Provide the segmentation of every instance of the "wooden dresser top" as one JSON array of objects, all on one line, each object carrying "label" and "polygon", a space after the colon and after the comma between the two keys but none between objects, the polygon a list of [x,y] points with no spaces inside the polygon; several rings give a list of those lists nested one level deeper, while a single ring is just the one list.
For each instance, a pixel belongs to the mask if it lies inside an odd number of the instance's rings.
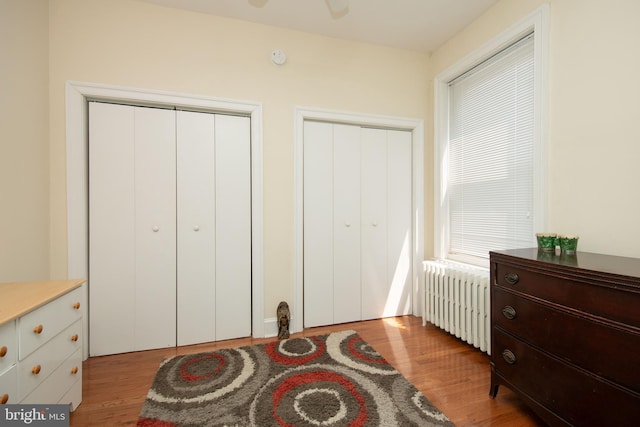
[{"label": "wooden dresser top", "polygon": [[75,279],[71,280],[56,280],[25,282],[20,282],[0,283],[0,325],[19,317],[80,286],[85,282],[85,279]]},{"label": "wooden dresser top", "polygon": [[547,268],[567,273],[603,275],[624,278],[633,283],[640,284],[640,259],[625,257],[584,252],[578,252],[572,255],[561,254],[557,255],[553,252],[542,252],[535,248],[520,249],[490,252],[495,258],[505,262],[511,259],[515,261],[540,268]]}]

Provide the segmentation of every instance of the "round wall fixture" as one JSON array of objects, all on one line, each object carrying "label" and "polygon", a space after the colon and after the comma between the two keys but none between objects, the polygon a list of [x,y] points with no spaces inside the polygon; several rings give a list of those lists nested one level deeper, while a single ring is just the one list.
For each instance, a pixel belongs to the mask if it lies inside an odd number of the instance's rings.
[{"label": "round wall fixture", "polygon": [[278,49],[271,52],[271,59],[274,64],[279,65],[283,65],[286,61],[286,57],[285,53],[281,50]]}]

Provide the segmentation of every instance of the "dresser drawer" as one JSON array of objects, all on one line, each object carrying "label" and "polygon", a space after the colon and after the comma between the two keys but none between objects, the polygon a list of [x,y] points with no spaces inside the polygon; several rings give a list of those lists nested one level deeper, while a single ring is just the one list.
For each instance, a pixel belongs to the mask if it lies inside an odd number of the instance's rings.
[{"label": "dresser drawer", "polygon": [[571,277],[533,271],[504,263],[496,264],[496,271],[495,276],[497,285],[560,305],[566,306],[601,317],[640,328],[640,291],[633,292],[623,287],[616,287],[614,283],[606,281],[599,282],[593,278],[588,281],[582,281],[577,277]]},{"label": "dresser drawer", "polygon": [[0,374],[0,404],[14,404],[18,403],[18,373],[17,366],[13,364],[13,366],[1,373]]},{"label": "dresser drawer", "polygon": [[33,404],[62,403],[72,403],[72,410],[79,404],[81,397],[74,402],[65,401],[65,396],[69,395],[69,391],[74,387],[81,387],[81,382],[79,381],[82,377],[82,356],[80,348],[67,359],[62,362],[60,366],[35,389],[27,396],[22,401],[22,403]]},{"label": "dresser drawer", "polygon": [[618,328],[599,323],[546,306],[495,287],[492,296],[493,300],[492,313],[493,325],[501,328],[518,337],[563,359],[609,380],[614,381],[628,388],[640,393],[640,373],[637,354],[629,354],[629,349],[640,348],[640,335]]},{"label": "dresser drawer", "polygon": [[0,374],[14,364],[17,360],[17,336],[16,332],[15,321],[10,321],[0,326]]},{"label": "dresser drawer", "polygon": [[82,310],[80,310],[80,303],[82,295],[81,287],[65,294],[43,306],[21,317],[18,324],[19,334],[19,359],[23,360],[34,351],[71,324],[82,317]]},{"label": "dresser drawer", "polygon": [[19,367],[20,400],[29,394],[44,381],[72,354],[82,348],[81,339],[82,321],[78,320],[70,326],[19,363]]},{"label": "dresser drawer", "polygon": [[[527,345],[519,340],[494,328],[493,333],[495,355],[492,353],[495,374],[502,378],[510,387],[525,394],[553,412],[563,415],[568,424],[591,426],[618,426],[629,425],[630,420],[637,420],[640,403],[639,397],[609,383],[602,381]],[[511,353],[503,356],[507,350]]]}]

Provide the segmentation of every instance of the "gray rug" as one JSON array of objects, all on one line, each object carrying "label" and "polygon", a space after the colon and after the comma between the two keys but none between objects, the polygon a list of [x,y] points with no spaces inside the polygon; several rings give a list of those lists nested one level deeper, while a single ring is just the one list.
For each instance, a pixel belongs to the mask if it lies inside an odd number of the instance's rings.
[{"label": "gray rug", "polygon": [[321,336],[296,338],[264,344],[168,358],[162,362],[143,405],[137,426],[254,426],[258,427],[279,426],[454,426],[452,422],[354,331],[344,331]]}]

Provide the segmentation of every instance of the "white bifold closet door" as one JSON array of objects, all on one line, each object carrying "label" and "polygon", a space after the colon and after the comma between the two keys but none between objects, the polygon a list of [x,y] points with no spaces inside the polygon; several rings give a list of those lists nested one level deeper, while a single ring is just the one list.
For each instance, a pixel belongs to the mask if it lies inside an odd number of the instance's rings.
[{"label": "white bifold closet door", "polygon": [[91,102],[89,112],[89,323],[90,355],[98,355],[190,344],[251,335],[251,254],[249,118]]},{"label": "white bifold closet door", "polygon": [[89,246],[89,272],[90,280],[89,331],[91,356],[170,346],[175,346],[176,229],[175,212],[176,177],[175,148],[175,123],[173,111],[141,108],[90,102],[89,187],[89,221],[90,225]]},{"label": "white bifold closet door", "polygon": [[411,241],[411,133],[406,131],[363,128],[358,126],[307,121],[304,128],[304,325],[309,327],[406,314],[410,313]]},{"label": "white bifold closet door", "polygon": [[248,118],[215,114],[177,111],[177,156],[178,172],[177,193],[178,197],[177,212],[178,236],[177,269],[177,345],[183,345],[248,336],[251,332],[251,272],[250,161],[250,130]]}]

